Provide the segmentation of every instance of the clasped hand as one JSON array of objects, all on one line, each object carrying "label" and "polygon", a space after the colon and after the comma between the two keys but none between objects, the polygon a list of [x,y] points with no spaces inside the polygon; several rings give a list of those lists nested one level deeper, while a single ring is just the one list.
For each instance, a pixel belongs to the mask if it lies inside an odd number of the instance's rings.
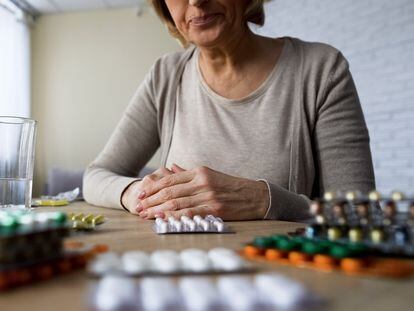
[{"label": "clasped hand", "polygon": [[231,176],[205,167],[200,167],[189,170],[185,170],[174,164],[171,169],[161,168],[151,174],[146,176],[140,181],[135,182],[127,188],[122,196],[122,203],[131,213],[136,214],[145,219],[151,219],[157,217],[165,218],[171,216],[178,218],[184,215],[190,217],[197,215],[205,216],[209,214],[219,217],[225,220],[244,220],[263,219],[269,206],[269,197],[268,188],[265,182]]}]

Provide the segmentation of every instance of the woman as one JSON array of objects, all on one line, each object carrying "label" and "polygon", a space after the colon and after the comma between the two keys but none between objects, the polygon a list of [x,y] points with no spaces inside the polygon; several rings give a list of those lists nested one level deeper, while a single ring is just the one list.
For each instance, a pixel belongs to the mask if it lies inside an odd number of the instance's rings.
[{"label": "woman", "polygon": [[[298,220],[307,217],[309,199],[320,195],[326,190],[353,190],[368,191],[375,188],[368,134],[355,87],[345,59],[339,51],[325,44],[309,43],[291,38],[268,38],[254,34],[248,27],[248,22],[260,25],[264,23],[263,0],[153,0],[152,5],[172,34],[187,47],[184,51],[167,55],[157,61],[138,90],[105,148],[87,170],[84,179],[84,195],[87,201],[96,205],[123,208],[146,219],[157,217],[213,214],[229,220],[266,219]],[[135,176],[160,146],[162,167],[140,181]]]}]

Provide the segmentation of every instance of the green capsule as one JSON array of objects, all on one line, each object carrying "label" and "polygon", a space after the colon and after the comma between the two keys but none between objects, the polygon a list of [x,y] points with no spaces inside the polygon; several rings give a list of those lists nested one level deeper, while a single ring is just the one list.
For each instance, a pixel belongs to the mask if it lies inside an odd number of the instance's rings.
[{"label": "green capsule", "polygon": [[55,224],[62,225],[66,224],[67,220],[67,215],[65,213],[61,212],[55,212],[53,216],[53,221],[54,219]]},{"label": "green capsule", "polygon": [[326,253],[327,249],[323,244],[316,242],[312,242],[308,241],[302,245],[302,250],[303,252],[311,255],[316,254],[321,254]]},{"label": "green capsule", "polygon": [[273,241],[271,237],[256,237],[253,242],[253,243],[256,247],[263,248],[269,248],[273,246]]},{"label": "green capsule", "polygon": [[5,216],[0,219],[0,228],[2,231],[6,231],[8,232],[13,231],[19,226],[19,222],[18,221],[15,217],[9,216]]},{"label": "green capsule", "polygon": [[337,258],[344,258],[353,256],[354,253],[348,247],[341,245],[336,245],[331,248],[330,251],[331,256]]},{"label": "green capsule", "polygon": [[293,250],[297,248],[299,244],[295,241],[291,239],[286,239],[288,240],[282,240],[278,241],[277,246],[278,249],[285,251],[289,251]]}]

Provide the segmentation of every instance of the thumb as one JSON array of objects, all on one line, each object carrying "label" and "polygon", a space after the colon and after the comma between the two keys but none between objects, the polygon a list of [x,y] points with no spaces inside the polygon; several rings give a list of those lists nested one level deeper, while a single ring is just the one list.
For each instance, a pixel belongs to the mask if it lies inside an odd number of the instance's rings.
[{"label": "thumb", "polygon": [[178,173],[186,171],[186,170],[182,168],[176,164],[174,164],[176,163],[172,164],[171,171],[175,173]]}]

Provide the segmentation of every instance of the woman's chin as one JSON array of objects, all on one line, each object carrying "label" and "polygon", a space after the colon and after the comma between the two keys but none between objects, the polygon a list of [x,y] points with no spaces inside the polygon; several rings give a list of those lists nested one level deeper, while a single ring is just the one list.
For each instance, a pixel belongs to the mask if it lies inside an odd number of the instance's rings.
[{"label": "woman's chin", "polygon": [[224,31],[218,30],[207,30],[209,31],[204,31],[199,33],[193,34],[191,37],[191,42],[195,45],[199,47],[206,47],[206,48],[215,46],[220,45],[221,42],[225,42],[227,40],[226,39],[224,35]]}]

